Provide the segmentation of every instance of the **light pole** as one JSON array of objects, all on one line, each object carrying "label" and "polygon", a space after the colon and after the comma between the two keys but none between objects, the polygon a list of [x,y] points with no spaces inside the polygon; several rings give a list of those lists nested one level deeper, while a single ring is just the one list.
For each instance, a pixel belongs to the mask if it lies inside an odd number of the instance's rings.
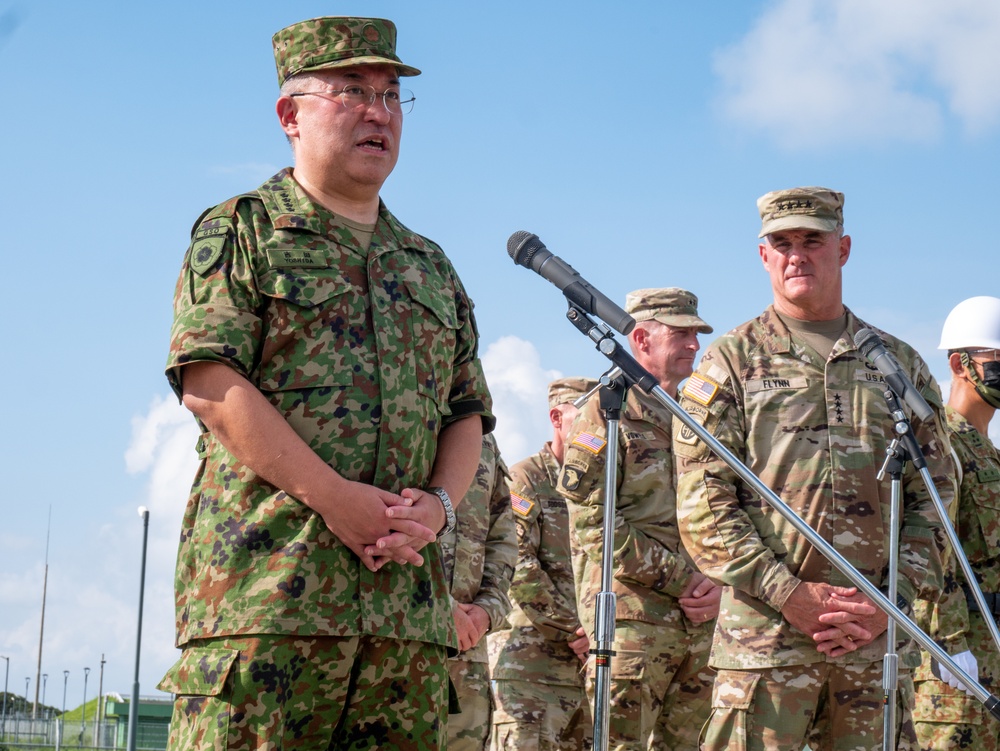
[{"label": "light pole", "polygon": [[9,671],[9,662],[10,658],[7,656],[0,656],[0,659],[6,660],[4,690],[3,700],[2,719],[0,722],[0,738],[5,737],[6,733],[7,700]]},{"label": "light pole", "polygon": [[3,718],[0,722],[0,738],[6,737],[7,733],[7,680],[10,676],[10,658],[0,655],[0,659],[7,660],[7,666],[3,673]]},{"label": "light pole", "polygon": [[143,538],[140,577],[140,583],[137,626],[136,653],[134,671],[134,680],[129,710],[127,751],[135,751],[136,747],[137,727],[139,696],[139,673],[144,587],[149,515],[149,510],[144,506],[139,506],[138,512],[143,521]]},{"label": "light pole", "polygon": [[44,713],[45,710],[45,697],[47,681],[47,674],[42,673],[42,695],[41,702]]},{"label": "light pole", "polygon": [[66,699],[69,670],[64,670],[64,689],[62,705],[62,713],[59,719],[59,731],[57,735],[56,751],[60,751],[64,727],[64,717],[66,710]]},{"label": "light pole", "polygon": [[24,697],[24,704],[23,709],[26,716],[27,711],[28,698],[30,683],[30,676],[26,676],[26,685]]},{"label": "light pole", "polygon": [[90,670],[89,666],[83,668],[85,677],[84,681],[83,698],[83,705],[81,709],[81,724],[80,739],[82,744],[82,742],[84,735],[86,723],[86,702],[87,680]]}]

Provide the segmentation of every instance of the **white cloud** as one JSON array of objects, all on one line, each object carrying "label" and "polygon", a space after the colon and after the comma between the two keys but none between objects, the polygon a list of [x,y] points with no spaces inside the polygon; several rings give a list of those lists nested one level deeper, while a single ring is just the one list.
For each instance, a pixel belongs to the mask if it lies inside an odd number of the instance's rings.
[{"label": "white cloud", "polygon": [[941,135],[946,114],[958,119],[968,134],[977,135],[1000,123],[1000,4],[970,0],[881,0],[782,0],[770,7],[741,41],[716,53],[715,68],[724,83],[720,106],[731,121],[764,131],[791,150],[820,144],[899,140],[924,143]]},{"label": "white cloud", "polygon": [[496,438],[506,462],[510,465],[536,452],[544,442],[551,439],[551,428],[548,419],[547,394],[549,382],[564,375],[556,370],[547,370],[542,367],[539,353],[533,344],[514,336],[505,336],[490,344],[481,358],[494,403],[494,413],[497,419]]}]

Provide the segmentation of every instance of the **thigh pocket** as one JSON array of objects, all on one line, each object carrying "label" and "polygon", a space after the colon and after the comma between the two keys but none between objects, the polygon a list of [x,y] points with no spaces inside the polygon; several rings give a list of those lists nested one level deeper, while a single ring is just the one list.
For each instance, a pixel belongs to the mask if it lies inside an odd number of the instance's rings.
[{"label": "thigh pocket", "polygon": [[158,685],[159,690],[175,694],[175,699],[170,734],[170,748],[227,749],[230,715],[229,696],[231,692],[229,676],[240,653],[234,650],[206,648],[190,648],[183,651],[180,659],[170,669]]},{"label": "thigh pocket", "polygon": [[[642,680],[645,674],[646,656],[644,652],[624,650],[617,650],[612,660],[610,675],[610,696],[609,735],[616,744],[638,743],[643,737],[643,710],[651,712],[651,702],[648,698],[644,700]],[[645,731],[651,730],[653,720],[649,717]]]},{"label": "thigh pocket", "polygon": [[930,686],[924,684],[916,694],[912,712],[912,718],[914,722],[981,725],[983,720],[982,706],[978,700],[956,689],[938,693],[927,690]]},{"label": "thigh pocket", "polygon": [[755,691],[760,675],[756,673],[728,670],[719,670],[715,679],[712,695],[712,712],[701,734],[703,747],[709,749],[729,749],[733,751],[741,751],[747,748],[748,733],[750,732],[748,711],[753,705]]}]

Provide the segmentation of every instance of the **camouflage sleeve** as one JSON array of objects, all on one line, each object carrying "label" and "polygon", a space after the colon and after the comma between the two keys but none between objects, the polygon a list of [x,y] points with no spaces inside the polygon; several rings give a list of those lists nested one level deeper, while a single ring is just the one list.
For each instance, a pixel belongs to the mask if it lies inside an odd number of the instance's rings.
[{"label": "camouflage sleeve", "polygon": [[966,636],[969,630],[969,612],[964,591],[960,584],[957,562],[954,555],[949,555],[945,566],[944,585],[939,599],[936,603],[918,599],[914,607],[914,619],[917,624],[951,655],[968,650]]},{"label": "camouflage sleeve", "polygon": [[[517,534],[518,558],[510,590],[511,596],[537,631],[548,641],[566,640],[566,634],[573,634],[581,625],[577,614],[575,600],[559,596],[562,589],[553,580],[539,558],[542,533],[542,503],[535,493],[524,481],[524,476],[519,476],[515,467],[511,484],[512,504],[516,500],[519,505],[518,511],[514,516]],[[563,526],[567,539],[567,548],[569,530]]]},{"label": "camouflage sleeve", "polygon": [[[181,371],[184,364],[201,361],[215,361],[229,365],[246,377],[251,373],[262,333],[262,322],[258,309],[262,298],[256,287],[252,256],[256,246],[256,239],[236,212],[236,203],[230,202],[208,213],[195,226],[175,290],[173,319],[166,372],[170,385],[179,398],[182,394]],[[247,203],[241,203],[238,208],[246,210]]]},{"label": "camouflage sleeve", "polygon": [[[758,501],[752,491],[744,486],[736,474],[681,422],[675,419],[673,445],[678,475],[678,528],[683,543],[701,571],[717,583],[733,587],[760,600],[779,612],[800,581],[763,541],[758,530],[744,508],[744,504]],[[705,379],[717,390],[707,407],[682,394],[681,404],[689,414],[738,458],[746,456],[745,427],[741,407],[731,386],[731,378],[721,378],[719,383],[705,375]]]},{"label": "camouflage sleeve", "polygon": [[[899,571],[899,595],[909,603],[913,603],[918,597],[931,601],[937,601],[943,586],[943,573],[941,556],[947,541],[933,500],[922,476],[910,466],[905,476],[902,506],[903,527],[900,534]],[[912,381],[935,412],[933,418],[927,421],[913,420],[911,424],[914,435],[920,445],[932,481],[946,509],[954,507],[956,476],[950,444],[944,424],[944,411],[940,390],[923,361],[917,356]]]},{"label": "camouflage sleeve", "polygon": [[[673,477],[667,478],[654,467],[636,465],[635,471],[623,466],[628,452],[622,444],[617,475],[618,493],[613,542],[615,578],[624,583],[633,583],[677,597],[684,593],[694,572],[686,560],[646,533],[630,520],[628,506],[650,500],[641,496],[645,493],[673,496]],[[580,546],[595,565],[602,565],[605,467],[607,437],[606,426],[600,415],[599,399],[591,399],[574,421],[566,446],[564,462],[558,489],[566,499],[571,521],[571,529]],[[623,477],[631,472],[633,477],[644,477],[650,484],[643,488],[635,486],[623,490]]]},{"label": "camouflage sleeve", "polygon": [[481,415],[483,423],[483,433],[488,434],[494,429],[496,420],[492,412],[492,403],[478,352],[479,335],[472,303],[456,273],[452,270],[456,291],[456,310],[458,318],[458,345],[454,365],[451,390],[448,397],[449,413],[443,419],[444,424],[475,414]]},{"label": "camouflage sleeve", "polygon": [[[507,467],[497,455],[491,493],[489,497],[489,525],[485,546],[485,556],[481,585],[472,602],[483,608],[490,618],[491,630],[502,626],[505,616],[512,610],[508,594],[517,557],[513,515],[510,505]],[[496,451],[496,447],[490,436],[487,440]]]}]

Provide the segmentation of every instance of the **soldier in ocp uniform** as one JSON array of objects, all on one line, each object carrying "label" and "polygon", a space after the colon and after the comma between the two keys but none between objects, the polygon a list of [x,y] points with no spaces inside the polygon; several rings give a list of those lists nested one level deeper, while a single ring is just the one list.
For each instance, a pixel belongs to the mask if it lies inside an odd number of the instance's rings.
[{"label": "soldier in ocp uniform", "polygon": [[[959,487],[955,530],[990,611],[983,614],[953,553],[948,560],[945,592],[937,603],[918,602],[917,621],[955,660],[963,669],[994,695],[1000,688],[1000,656],[985,619],[1000,616],[1000,451],[989,438],[989,425],[1000,405],[1000,297],[980,296],[961,301],[950,313],[943,326],[939,349],[946,350],[952,379],[946,412],[949,437],[955,455]],[[915,677],[914,722],[921,749],[1000,749],[1000,725],[976,697],[965,694],[961,683],[942,665],[937,666],[938,677],[934,675],[933,659],[925,651]]]},{"label": "soldier in ocp uniform", "polygon": [[183,517],[176,576],[177,645],[184,650],[159,687],[176,695],[170,735],[170,748],[428,749],[444,744],[448,691],[447,650],[458,645],[437,536],[456,523],[451,499],[462,499],[474,478],[483,438],[493,426],[471,302],[450,262],[436,244],[404,227],[380,200],[379,191],[397,161],[403,118],[414,100],[399,78],[420,73],[396,57],[396,26],[383,19],[328,17],[295,23],[273,35],[280,93],[276,113],[296,161],[255,190],[210,209],[197,221],[178,281],[167,371],[170,384],[204,429],[197,447],[201,461]]},{"label": "soldier in ocp uniform", "polygon": [[[712,627],[718,606],[719,588],[698,571],[681,546],[676,523],[675,473],[671,448],[671,415],[655,398],[633,387],[622,410],[618,435],[608,436],[598,397],[590,398],[573,424],[557,489],[567,500],[570,513],[578,612],[594,643],[596,599],[601,589],[604,545],[614,546],[612,590],[618,598],[610,678],[609,742],[614,749],[697,749],[699,730],[708,715],[712,676],[707,666]],[[681,288],[638,289],[627,296],[625,309],[637,322],[628,340],[636,361],[650,372],[668,394],[674,395],[680,382],[691,374],[698,349],[698,334],[713,331],[697,314],[697,296]],[[617,502],[613,540],[603,540],[605,458],[608,440],[618,441]],[[588,664],[587,691],[591,705],[594,700],[594,660]]]},{"label": "soldier in ocp uniform", "polygon": [[[854,335],[866,326],[842,303],[842,268],[851,253],[851,238],[843,233],[843,194],[823,188],[807,187],[767,193],[757,201],[761,219],[759,254],[771,281],[774,303],[763,314],[720,337],[707,348],[699,367],[682,390],[682,406],[875,586],[887,591],[891,481],[876,479],[895,425],[883,395],[884,381],[855,346]],[[724,586],[710,662],[717,672],[703,749],[802,749],[881,749],[884,694],[882,672],[887,616],[693,434],[677,430],[674,443],[679,475],[678,522],[684,543],[703,572]],[[907,610],[919,592],[934,597],[941,583],[940,551],[944,541],[931,497],[911,462],[903,478],[899,566],[899,604]],[[912,347],[883,333],[884,344],[935,411],[932,419],[912,423],[943,501],[950,502],[952,472],[940,393],[927,367]],[[900,689],[905,690],[918,654],[911,641],[899,649]],[[904,701],[899,701],[900,748],[913,748],[915,739]]]},{"label": "soldier in ocp uniform", "polygon": [[458,706],[448,717],[448,751],[485,751],[490,742],[493,706],[486,635],[501,625],[511,608],[508,592],[517,557],[517,545],[509,498],[508,471],[500,455],[495,439],[492,434],[484,436],[481,457],[475,480],[458,509],[456,529],[440,537],[446,578],[449,582],[460,653],[449,658],[449,673],[456,691]]},{"label": "soldier in ocp uniform", "polygon": [[569,429],[578,411],[573,402],[597,385],[592,379],[572,377],[554,380],[548,387],[549,418],[553,428],[553,438],[537,453],[513,465],[509,501],[517,527],[518,560],[510,591],[513,607],[508,628],[489,635],[489,645],[497,698],[492,747],[497,751],[580,751],[589,746],[593,725],[584,690],[584,668],[590,645],[577,613],[570,549],[569,518],[564,498],[555,490]]}]

